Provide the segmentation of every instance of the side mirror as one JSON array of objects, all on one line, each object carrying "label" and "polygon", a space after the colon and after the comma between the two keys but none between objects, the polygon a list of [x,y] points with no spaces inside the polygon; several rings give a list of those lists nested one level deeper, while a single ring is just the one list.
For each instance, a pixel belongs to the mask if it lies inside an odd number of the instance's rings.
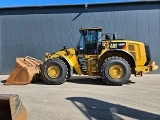
[{"label": "side mirror", "polygon": [[66,48],[66,46],[63,46],[64,51]]}]

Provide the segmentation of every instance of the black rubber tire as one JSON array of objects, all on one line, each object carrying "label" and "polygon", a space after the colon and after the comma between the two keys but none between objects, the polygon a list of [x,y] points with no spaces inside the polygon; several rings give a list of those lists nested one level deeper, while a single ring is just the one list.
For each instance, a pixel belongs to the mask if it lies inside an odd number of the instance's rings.
[{"label": "black rubber tire", "polygon": [[[105,60],[101,67],[100,72],[102,80],[107,84],[112,85],[122,85],[126,83],[127,83],[127,82],[129,79],[131,75],[131,68],[127,61],[124,59],[120,57],[114,56],[112,57],[110,57]],[[124,72],[123,73],[122,77],[117,79],[112,78],[109,74],[108,72],[110,67],[114,65],[118,65],[121,66]]]},{"label": "black rubber tire", "polygon": [[[43,80],[48,84],[53,85],[59,85],[64,83],[65,82],[68,75],[68,69],[66,65],[62,60],[57,58],[52,58],[54,59],[50,59],[46,61],[45,61],[41,68],[41,72]],[[60,69],[60,73],[58,77],[56,78],[52,78],[48,76],[47,71],[47,70],[51,65],[55,65]]]}]

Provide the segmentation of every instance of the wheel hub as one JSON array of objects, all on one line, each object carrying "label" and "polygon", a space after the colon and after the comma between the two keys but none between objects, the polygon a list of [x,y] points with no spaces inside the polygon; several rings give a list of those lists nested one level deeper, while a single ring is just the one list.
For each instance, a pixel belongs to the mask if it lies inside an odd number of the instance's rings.
[{"label": "wheel hub", "polygon": [[60,71],[59,67],[58,67],[54,65],[53,65],[49,67],[48,66],[47,73],[50,78],[57,78],[59,76],[60,72]]},{"label": "wheel hub", "polygon": [[114,65],[110,67],[109,70],[109,74],[111,78],[116,79],[117,79],[121,78],[124,72],[122,67],[119,65]]}]

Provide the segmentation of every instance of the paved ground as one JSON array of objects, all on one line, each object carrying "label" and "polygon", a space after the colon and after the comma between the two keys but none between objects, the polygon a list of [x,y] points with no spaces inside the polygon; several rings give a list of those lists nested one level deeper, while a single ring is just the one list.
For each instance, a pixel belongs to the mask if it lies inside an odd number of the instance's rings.
[{"label": "paved ground", "polygon": [[132,83],[121,86],[108,86],[104,84],[101,80],[93,78],[85,77],[73,77],[67,82],[62,85],[56,86],[51,85],[47,85],[43,82],[39,83],[26,85],[22,86],[22,85],[17,86],[13,85],[3,85],[3,82],[6,80],[7,76],[0,76],[0,94],[18,94],[23,103],[27,109],[28,113],[28,120],[89,120],[123,120],[121,119],[130,120],[134,119],[145,120],[160,120],[160,75],[145,75],[142,77],[136,77],[132,76],[131,79]]}]

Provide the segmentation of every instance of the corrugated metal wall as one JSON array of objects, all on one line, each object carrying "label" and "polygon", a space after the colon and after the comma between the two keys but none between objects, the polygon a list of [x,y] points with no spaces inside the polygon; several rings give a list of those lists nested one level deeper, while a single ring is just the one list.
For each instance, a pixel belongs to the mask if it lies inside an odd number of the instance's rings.
[{"label": "corrugated metal wall", "polygon": [[[1,28],[2,30],[1,23],[1,19],[2,17],[0,15],[0,74],[2,70],[2,63],[1,65],[2,61],[2,57],[1,52],[2,54],[1,45]],[[1,12],[0,11],[0,13],[1,13]]]},{"label": "corrugated metal wall", "polygon": [[[150,2],[148,3],[140,3],[110,4],[88,5],[87,11],[83,5],[71,6],[59,6],[36,8],[37,7],[29,8],[22,8],[4,9],[0,9],[0,57],[0,74],[6,74],[10,73],[15,63],[15,59],[16,57],[28,55],[39,59],[44,60],[44,53],[47,52],[51,53],[52,52],[61,49],[64,44],[68,47],[75,47],[78,41],[79,37],[79,27],[103,27],[103,33],[110,33],[117,32],[119,38],[123,38],[136,40],[145,42],[150,44],[152,59],[156,61],[160,67],[160,48],[159,50],[160,43],[160,4],[157,4],[157,2]],[[153,73],[160,73],[160,70],[159,70]]]}]

